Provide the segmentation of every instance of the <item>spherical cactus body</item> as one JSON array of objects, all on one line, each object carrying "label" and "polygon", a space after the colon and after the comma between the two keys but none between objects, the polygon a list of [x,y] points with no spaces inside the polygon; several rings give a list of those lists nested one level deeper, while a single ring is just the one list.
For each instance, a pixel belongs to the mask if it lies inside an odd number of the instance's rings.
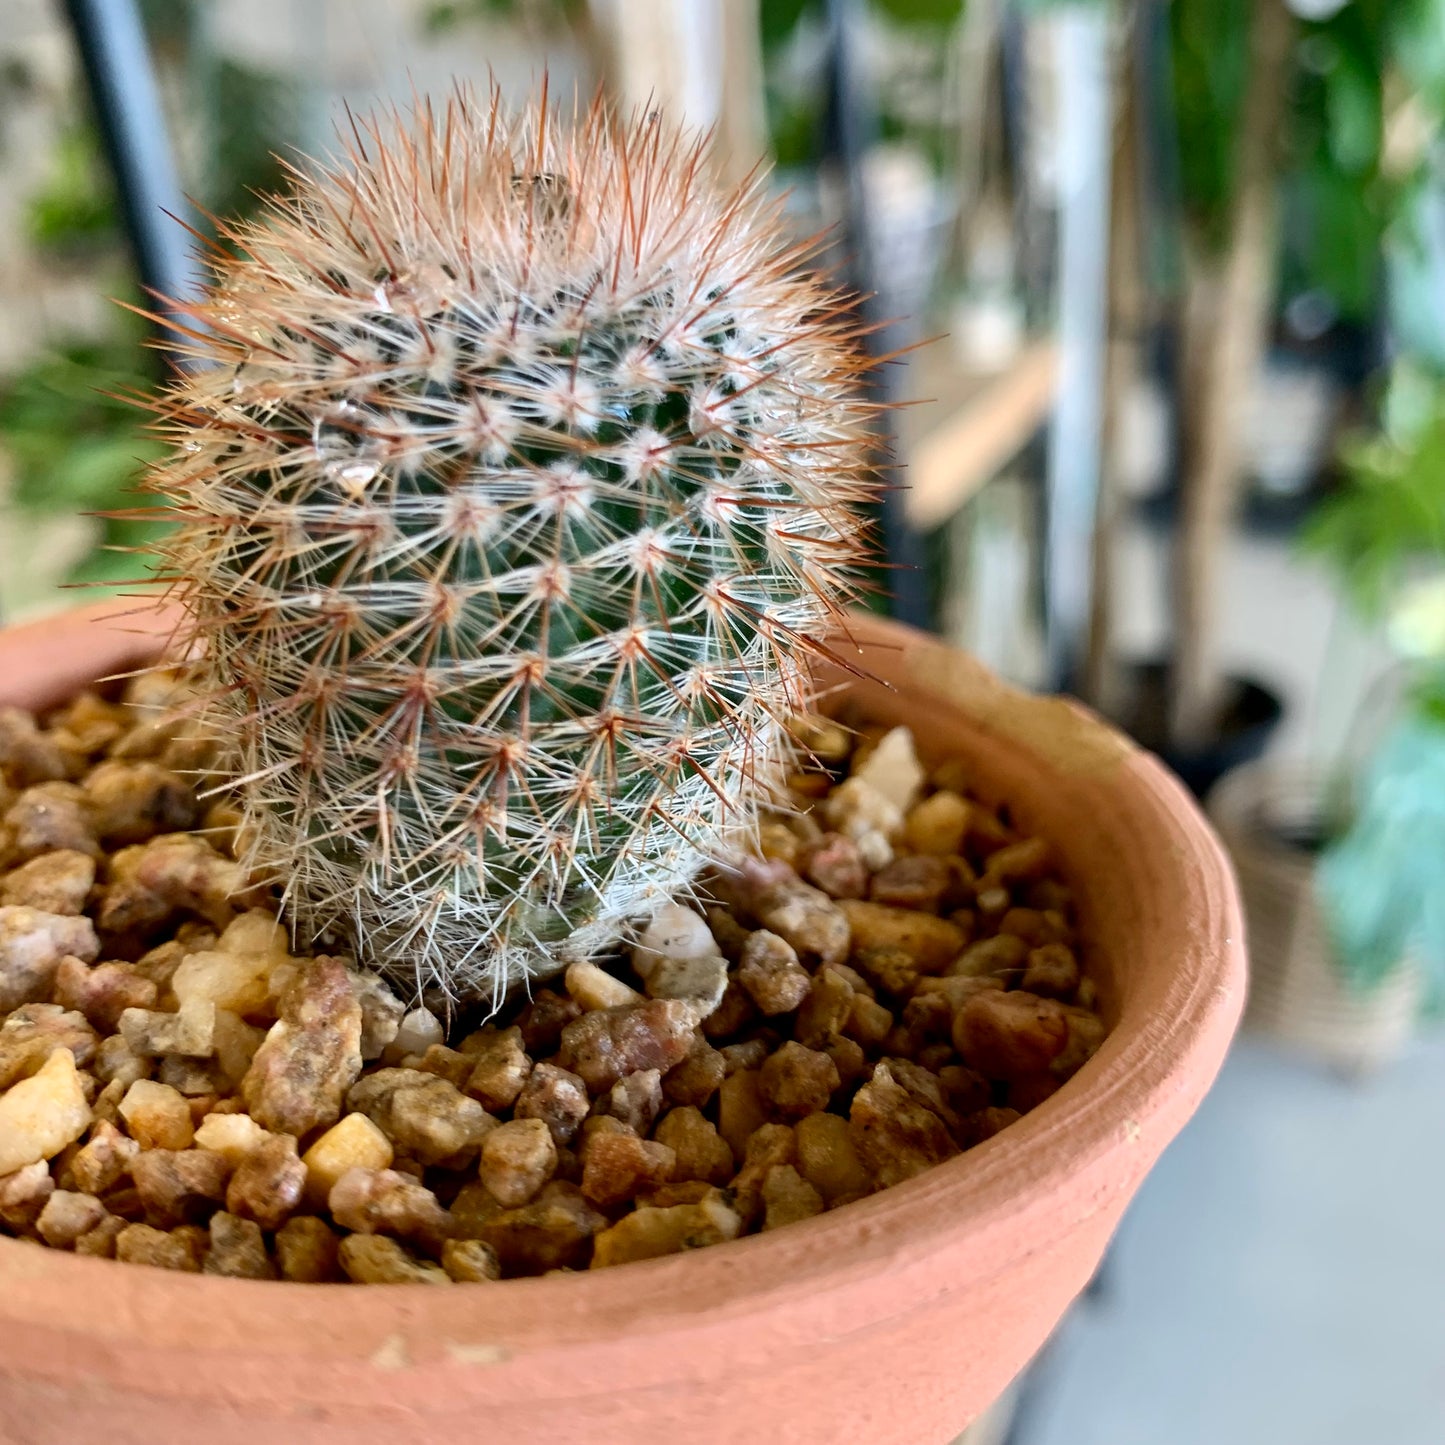
[{"label": "spherical cactus body", "polygon": [[759,778],[801,693],[808,659],[852,592],[865,537],[858,507],[873,491],[851,313],[784,245],[776,211],[755,185],[725,194],[709,186],[704,147],[649,116],[625,123],[600,104],[564,122],[543,103],[510,113],[495,94],[360,123],[336,158],[310,168],[254,222],[223,226],[213,283],[179,347],[195,358],[162,405],[175,452],[153,480],[179,522],[165,547],[172,593],[188,610],[216,733],[231,747],[254,864],[275,874],[298,932],[343,931],[368,962],[454,997],[492,996],[598,946],[686,883],[754,820]]}]

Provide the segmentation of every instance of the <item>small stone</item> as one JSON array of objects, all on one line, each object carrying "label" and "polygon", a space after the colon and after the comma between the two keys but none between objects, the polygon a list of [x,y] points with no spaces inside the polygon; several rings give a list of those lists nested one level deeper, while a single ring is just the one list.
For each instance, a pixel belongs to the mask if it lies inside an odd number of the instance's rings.
[{"label": "small stone", "polygon": [[742,1164],[731,1186],[739,1210],[750,1223],[756,1221],[762,1209],[762,1187],[771,1169],[776,1166],[794,1164],[797,1156],[795,1132],[789,1125],[764,1123],[751,1135],[741,1156]]},{"label": "small stone", "polygon": [[31,714],[16,706],[0,707],[0,778],[12,787],[26,788],[36,783],[66,778],[67,770],[64,758],[56,739],[40,730]]},{"label": "small stone", "polygon": [[764,1213],[762,1229],[767,1231],[823,1213],[824,1202],[820,1193],[794,1166],[785,1164],[771,1167],[763,1181],[762,1198]]},{"label": "small stone", "polygon": [[402,1154],[410,1155],[422,1164],[461,1167],[471,1163],[496,1122],[476,1099],[467,1097],[441,1077],[409,1068],[383,1069],[360,1079],[347,1094],[347,1108],[369,1115]]},{"label": "small stone", "polygon": [[33,1228],[51,1194],[55,1191],[55,1183],[46,1160],[42,1159],[0,1176],[0,1222],[18,1234]]},{"label": "small stone", "polygon": [[144,1224],[130,1224],[115,1237],[115,1258],[119,1261],[194,1273],[201,1272],[205,1249],[202,1239],[190,1232],[160,1230]]},{"label": "small stone", "polygon": [[910,954],[898,947],[854,949],[852,960],[857,970],[877,988],[896,997],[906,999],[911,995],[920,975]]},{"label": "small stone", "polygon": [[387,1052],[389,1058],[399,1058],[422,1055],[430,1045],[444,1043],[444,1028],[439,1018],[427,1008],[417,1007],[405,1014],[401,1020],[396,1034]]},{"label": "small stone", "polygon": [[345,1093],[360,1073],[361,1010],[345,967],[335,958],[320,956],[306,961],[280,1003],[280,1018],[259,1047],[241,1086],[248,1112],[267,1128],[299,1137],[318,1127],[327,1127],[340,1119]]},{"label": "small stone", "polygon": [[[600,1114],[618,1119],[644,1138],[650,1132],[664,1105],[664,1087],[659,1070],[651,1069],[635,1072],[618,1081],[609,1092],[598,1100],[595,1109]],[[681,1070],[686,1069],[696,1056],[696,1051],[668,1073],[668,1080],[676,1078]]]},{"label": "small stone", "polygon": [[453,1240],[444,1242],[441,1252],[441,1263],[445,1272],[453,1281],[466,1283],[495,1281],[501,1277],[501,1266],[495,1251],[488,1245],[478,1240]]},{"label": "small stone", "polygon": [[305,1196],[312,1209],[324,1209],[332,1187],[350,1168],[359,1167],[375,1171],[388,1169],[394,1161],[393,1146],[384,1132],[364,1113],[357,1112],[348,1114],[313,1143],[301,1159],[306,1171]]},{"label": "small stone", "polygon": [[500,1125],[488,1135],[482,1147],[480,1170],[480,1179],[505,1208],[517,1208],[529,1202],[552,1177],[558,1162],[557,1147],[547,1124],[539,1118],[520,1118]]},{"label": "small stone", "polygon": [[789,872],[760,882],[751,900],[753,910],[762,926],[787,942],[795,951],[800,961],[811,968],[843,962],[847,956],[850,939],[848,918],[841,906],[820,890],[803,882]]},{"label": "small stone", "polygon": [[575,1020],[563,1030],[559,1061],[580,1076],[591,1091],[601,1094],[626,1074],[645,1068],[666,1071],[685,1058],[691,1047],[699,1017],[697,1006],[687,1000],[665,999],[623,1009],[594,1011]]},{"label": "small stone", "polygon": [[[533,1068],[514,1106],[515,1117],[520,1120],[540,1120],[546,1125],[558,1147],[569,1144],[592,1108],[586,1085],[579,1075],[554,1064],[542,1063]],[[603,1016],[598,1014],[585,1015],[582,1021]]]},{"label": "small stone", "polygon": [[100,1040],[91,1069],[103,1085],[119,1081],[123,1090],[136,1080],[150,1077],[155,1061],[142,1058],[132,1052],[124,1039],[117,1035]]},{"label": "small stone", "polygon": [[851,1003],[849,1017],[845,1027],[848,1035],[856,1040],[866,1049],[880,1048],[895,1024],[894,1015],[884,1006],[866,995],[855,993]]},{"label": "small stone", "polygon": [[717,1007],[703,1021],[701,1027],[704,1036],[710,1039],[724,1039],[741,1031],[758,1018],[757,1011],[747,991],[735,973],[730,975],[722,998]]},{"label": "small stone", "polygon": [[839,1073],[832,1059],[824,1052],[809,1049],[795,1041],[789,1041],[766,1060],[760,1071],[759,1088],[764,1107],[776,1117],[785,1121],[796,1120],[812,1112],[826,1108],[832,1092],[840,1086]]},{"label": "small stone", "polygon": [[28,906],[7,905],[0,908],[0,1013],[7,1013],[23,1004],[44,1001],[50,997],[59,963],[68,954],[88,962],[97,958],[100,943],[90,919],[47,912]]},{"label": "small stone", "polygon": [[360,1049],[364,1061],[372,1061],[381,1057],[395,1043],[406,1008],[383,980],[374,974],[353,969],[350,973],[354,993],[361,1008],[362,1018]]},{"label": "small stone", "polygon": [[173,1087],[143,1078],[129,1086],[119,1104],[118,1113],[128,1132],[144,1150],[158,1149],[181,1150],[191,1146],[194,1134],[191,1111],[184,1097]]},{"label": "small stone", "polygon": [[1002,934],[983,939],[968,946],[947,970],[947,975],[990,979],[996,987],[1003,987],[1001,980],[1010,976],[1017,979],[1025,965],[1029,952],[1029,945],[1018,936]]},{"label": "small stone", "polygon": [[674,1157],[670,1175],[672,1181],[701,1180],[714,1184],[724,1184],[731,1178],[735,1166],[733,1151],[720,1131],[695,1107],[685,1106],[671,1110],[659,1123],[654,1133],[655,1142],[666,1147]]},{"label": "small stone", "polygon": [[442,1242],[451,1234],[451,1220],[432,1191],[397,1170],[374,1170],[354,1168],[342,1175],[330,1192],[328,1204],[331,1215],[340,1227],[361,1233],[385,1233],[416,1241],[433,1253],[439,1252]]},{"label": "small stone", "polygon": [[594,1242],[592,1268],[602,1268],[638,1260],[660,1257],[734,1239],[741,1232],[742,1220],[718,1193],[695,1205],[680,1205],[664,1209],[646,1207],[636,1210],[614,1225],[598,1234]]},{"label": "small stone", "polygon": [[90,854],[72,849],[63,849],[41,855],[13,870],[0,881],[0,905],[27,907],[55,915],[73,916],[81,914],[95,878],[95,860]]},{"label": "small stone", "polygon": [[61,959],[56,971],[53,996],[57,1004],[66,1009],[80,1012],[93,1027],[108,1035],[115,1036],[122,1013],[128,1010],[148,1010],[155,1007],[158,992],[155,983],[138,972],[134,965],[122,962],[111,962],[89,965],[72,954]]},{"label": "small stone", "polygon": [[244,1112],[223,1114],[212,1113],[205,1116],[195,1130],[194,1141],[196,1146],[221,1155],[235,1169],[272,1139],[288,1137],[275,1135],[264,1129]]},{"label": "small stone", "polygon": [[462,1089],[472,1074],[474,1065],[472,1057],[444,1045],[437,1044],[429,1047],[414,1067],[419,1072],[432,1074],[445,1080],[454,1087]]},{"label": "small stone", "polygon": [[826,834],[806,856],[803,873],[807,880],[835,900],[866,897],[868,889],[869,873],[858,844],[851,838],[837,832]]},{"label": "small stone", "polygon": [[215,1004],[196,1000],[184,1003],[177,1012],[158,1012],[135,1008],[124,1009],[119,1018],[119,1031],[134,1054],[144,1057],[179,1055],[200,1058],[210,1056],[214,1050]]},{"label": "small stone", "polygon": [[298,1215],[291,1218],[276,1232],[274,1244],[277,1261],[282,1279],[310,1283],[328,1282],[339,1278],[339,1238],[323,1220],[311,1215]]},{"label": "small stone", "polygon": [[1085,1008],[1065,1006],[1064,1010],[1067,1038],[1063,1049],[1054,1059],[1050,1067],[1051,1073],[1060,1080],[1067,1079],[1096,1053],[1106,1037],[1107,1031],[1101,1018]]},{"label": "small stone", "polygon": [[980,891],[994,887],[1006,889],[1021,882],[1031,882],[1042,878],[1050,869],[1052,861],[1051,849],[1045,839],[1034,837],[1011,843],[991,853],[979,883]]},{"label": "small stone", "polygon": [[961,954],[967,942],[962,930],[952,921],[910,909],[894,908],[876,902],[850,900],[837,905],[844,913],[850,926],[855,951],[895,948],[907,953],[921,973],[939,974]]},{"label": "small stone", "polygon": [[128,1227],[128,1220],[108,1212],[96,1227],[76,1239],[73,1248],[77,1255],[101,1258],[115,1258],[117,1237]]},{"label": "small stone", "polygon": [[878,1063],[871,1079],[856,1092],[850,1111],[850,1133],[856,1153],[880,1187],[889,1187],[913,1177],[959,1153],[958,1146],[937,1114],[916,1101],[895,1079],[887,1063]]},{"label": "small stone", "polygon": [[718,1131],[736,1158],[742,1158],[749,1138],[767,1119],[759,1085],[760,1070],[747,1069],[729,1075],[719,1090]]},{"label": "small stone", "polygon": [[759,857],[766,860],[779,860],[793,867],[797,863],[801,845],[796,834],[782,822],[766,822],[759,827],[756,850]]},{"label": "small stone", "polygon": [[1069,1023],[1063,1006],[1055,1001],[1021,991],[990,989],[977,993],[961,1005],[953,1023],[953,1041],[963,1061],[992,1079],[1007,1080],[1048,1071],[1069,1040]]},{"label": "small stone", "polygon": [[98,1196],[105,1193],[127,1174],[141,1147],[135,1140],[124,1135],[111,1123],[102,1121],[93,1125],[88,1139],[70,1160],[71,1176],[78,1188],[85,1193]]},{"label": "small stone", "polygon": [[820,970],[813,979],[811,990],[798,1010],[794,1025],[796,1040],[810,1048],[825,1047],[840,1036],[851,1014],[854,990],[840,969],[830,965]]},{"label": "small stone", "polygon": [[12,864],[20,864],[47,853],[64,850],[81,852],[99,858],[101,851],[95,835],[83,791],[70,782],[49,781],[25,788],[6,810],[0,823],[0,856]]},{"label": "small stone", "polygon": [[676,1159],[675,1151],[665,1143],[643,1140],[629,1127],[608,1117],[593,1122],[611,1127],[590,1130],[582,1151],[583,1169],[581,1190],[587,1200],[602,1209],[609,1209],[633,1199],[641,1192],[666,1182],[672,1177]]},{"label": "small stone", "polygon": [[56,1049],[36,1073],[10,1086],[0,1098],[0,1177],[43,1160],[48,1160],[82,1135],[93,1119],[76,1066],[74,1056],[69,1049]]},{"label": "small stone", "polygon": [[719,952],[717,944],[704,918],[681,904],[669,902],[662,905],[644,928],[632,950],[633,967],[640,978],[646,982],[659,962],[665,959],[684,960],[707,957]]},{"label": "small stone", "polygon": [[260,1047],[266,1036],[266,1030],[248,1024],[235,1014],[223,1009],[217,1009],[214,1016],[213,1033],[214,1056],[213,1065],[224,1083],[225,1091],[238,1093]]},{"label": "small stone", "polygon": [[564,1028],[582,1014],[581,1007],[573,999],[563,997],[552,990],[544,988],[538,991],[518,1019],[517,1026],[521,1031],[524,1048],[535,1058],[549,1054],[557,1049]]},{"label": "small stone", "polygon": [[767,930],[758,930],[749,934],[739,962],[737,977],[763,1016],[772,1017],[798,1009],[812,987],[812,980],[799,962],[797,952],[783,938]]},{"label": "small stone", "polygon": [[896,858],[872,877],[868,893],[871,900],[886,906],[932,912],[938,911],[952,882],[950,870],[943,859],[926,855]]},{"label": "small stone", "polygon": [[64,1048],[71,1053],[78,1066],[84,1067],[90,1063],[96,1053],[96,1035],[82,1015],[54,1004],[32,1003],[16,1008],[0,1026],[0,1091],[36,1073],[55,1052]]},{"label": "small stone", "polygon": [[210,1244],[203,1266],[203,1273],[226,1277],[256,1279],[276,1279],[276,1269],[269,1259],[260,1226],[250,1219],[222,1211],[212,1216],[209,1226]]},{"label": "small stone", "polygon": [[823,804],[822,812],[832,828],[855,844],[866,867],[874,870],[884,867],[894,857],[893,840],[901,831],[904,815],[894,803],[860,777],[850,777],[829,795]]},{"label": "small stone", "polygon": [[264,1141],[236,1166],[226,1192],[226,1208],[234,1215],[253,1221],[265,1230],[276,1231],[300,1207],[308,1175],[307,1168],[298,1156],[296,1140],[292,1136],[276,1135]]},{"label": "small stone", "polygon": [[477,1100],[489,1111],[500,1112],[513,1106],[532,1068],[532,1060],[526,1053],[520,1028],[513,1027],[501,1030],[484,1031],[471,1037],[472,1047],[463,1050],[474,1062],[467,1081],[461,1086],[466,1094]]},{"label": "small stone", "polygon": [[189,953],[172,973],[171,987],[180,1005],[205,1003],[238,1016],[258,1016],[268,1011],[272,972],[286,957],[264,953],[240,954],[232,950],[218,948]]},{"label": "small stone", "polygon": [[718,952],[714,952],[690,958],[661,958],[657,960],[646,981],[647,996],[656,999],[679,999],[695,1002],[702,1018],[714,1011],[722,1000],[728,981],[727,960]]},{"label": "small stone", "polygon": [[1030,951],[1020,987],[1026,992],[1062,1000],[1072,997],[1079,983],[1080,973],[1078,962],[1072,950],[1066,944],[1055,942],[1041,945]]},{"label": "small stone", "polygon": [[564,980],[568,993],[584,1011],[633,1005],[642,1002],[642,996],[629,986],[591,961],[578,960],[569,965]]},{"label": "small stone", "polygon": [[141,1201],[151,1222],[163,1227],[202,1222],[217,1208],[224,1205],[230,1165],[223,1157],[201,1149],[174,1150],[158,1148],[144,1151],[131,1162],[130,1172]]},{"label": "small stone", "polygon": [[129,762],[110,759],[97,765],[87,776],[82,785],[97,836],[115,847],[142,843],[159,834],[176,834],[194,826],[200,812],[193,791],[182,778],[152,762]]},{"label": "small stone", "polygon": [[918,855],[942,856],[961,855],[968,832],[972,810],[968,801],[957,793],[945,789],[937,792],[915,805],[908,813],[904,823],[903,838]]},{"label": "small stone", "polygon": [[836,1114],[818,1112],[801,1119],[795,1127],[797,1166],[800,1173],[817,1191],[826,1205],[868,1194],[873,1187],[872,1179],[859,1158],[853,1144],[848,1120]]},{"label": "small stone", "polygon": [[339,1264],[353,1282],[364,1284],[450,1284],[451,1280],[443,1268],[417,1260],[395,1240],[378,1235],[354,1234],[341,1240],[338,1253]]},{"label": "small stone", "polygon": [[[728,1071],[724,1054],[700,1038],[685,1059],[669,1071],[662,1083],[662,1093],[670,1104],[706,1107],[721,1085]],[[647,1134],[656,1115],[654,1111],[653,1118],[638,1129],[640,1133]]]},{"label": "small stone", "polygon": [[544,1273],[556,1269],[574,1269],[586,1267],[594,1235],[608,1224],[604,1216],[587,1203],[577,1186],[553,1180],[533,1202],[518,1209],[504,1211],[479,1226],[480,1238],[495,1251],[504,1276]]}]

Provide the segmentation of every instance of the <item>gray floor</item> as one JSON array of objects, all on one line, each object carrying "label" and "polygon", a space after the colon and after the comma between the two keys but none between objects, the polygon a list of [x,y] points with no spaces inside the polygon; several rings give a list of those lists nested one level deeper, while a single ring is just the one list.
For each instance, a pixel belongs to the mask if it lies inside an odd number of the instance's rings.
[{"label": "gray floor", "polygon": [[[1242,1037],[1201,1111],[1145,1184],[1115,1243],[1104,1297],[1076,1311],[1058,1342],[1057,1360],[1017,1445],[1445,1445],[1445,1030],[1437,1029],[1392,1067],[1362,1082],[1348,1082],[1254,1037]],[[1360,700],[1378,696],[1389,658],[1379,639],[1354,626],[1326,577],[1277,539],[1237,538],[1226,560],[1221,590],[1221,651],[1230,665],[1271,679],[1290,709],[1275,751],[1305,757],[1336,758],[1352,734],[1368,743],[1381,723]],[[1148,652],[1162,641],[1167,560],[1156,534],[1133,528],[1124,540],[1116,584],[1124,650]]]},{"label": "gray floor", "polygon": [[1347,1083],[1249,1037],[1238,1042],[1215,1091],[1146,1183],[1117,1237],[1104,1297],[1079,1310],[1060,1339],[1059,1358],[1025,1445],[1441,1445],[1445,1440],[1445,1036],[1435,1033],[1389,1070],[1361,1083]]}]

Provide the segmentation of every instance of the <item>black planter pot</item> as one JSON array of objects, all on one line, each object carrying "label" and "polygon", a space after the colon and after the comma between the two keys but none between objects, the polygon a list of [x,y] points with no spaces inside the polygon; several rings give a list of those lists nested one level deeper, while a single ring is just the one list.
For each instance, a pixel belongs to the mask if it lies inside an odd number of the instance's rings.
[{"label": "black planter pot", "polygon": [[1238,765],[1261,757],[1281,722],[1284,709],[1281,697],[1256,679],[1229,677],[1213,737],[1200,746],[1179,749],[1167,741],[1170,664],[1158,660],[1126,665],[1126,702],[1115,720],[1143,746],[1158,754],[1198,799],[1204,799],[1223,774]]}]

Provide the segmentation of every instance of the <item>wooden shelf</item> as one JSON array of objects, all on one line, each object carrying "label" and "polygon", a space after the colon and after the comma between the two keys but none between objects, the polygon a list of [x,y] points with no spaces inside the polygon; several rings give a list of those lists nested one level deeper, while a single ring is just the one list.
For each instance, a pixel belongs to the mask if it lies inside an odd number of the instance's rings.
[{"label": "wooden shelf", "polygon": [[903,409],[899,417],[899,440],[909,520],[918,530],[929,530],[945,522],[1034,436],[1052,411],[1057,377],[1057,353],[1052,341],[1036,341],[1025,347],[1010,366],[996,373],[972,374],[958,370],[946,341],[923,349],[911,364],[906,389],[913,395],[934,398]]}]

